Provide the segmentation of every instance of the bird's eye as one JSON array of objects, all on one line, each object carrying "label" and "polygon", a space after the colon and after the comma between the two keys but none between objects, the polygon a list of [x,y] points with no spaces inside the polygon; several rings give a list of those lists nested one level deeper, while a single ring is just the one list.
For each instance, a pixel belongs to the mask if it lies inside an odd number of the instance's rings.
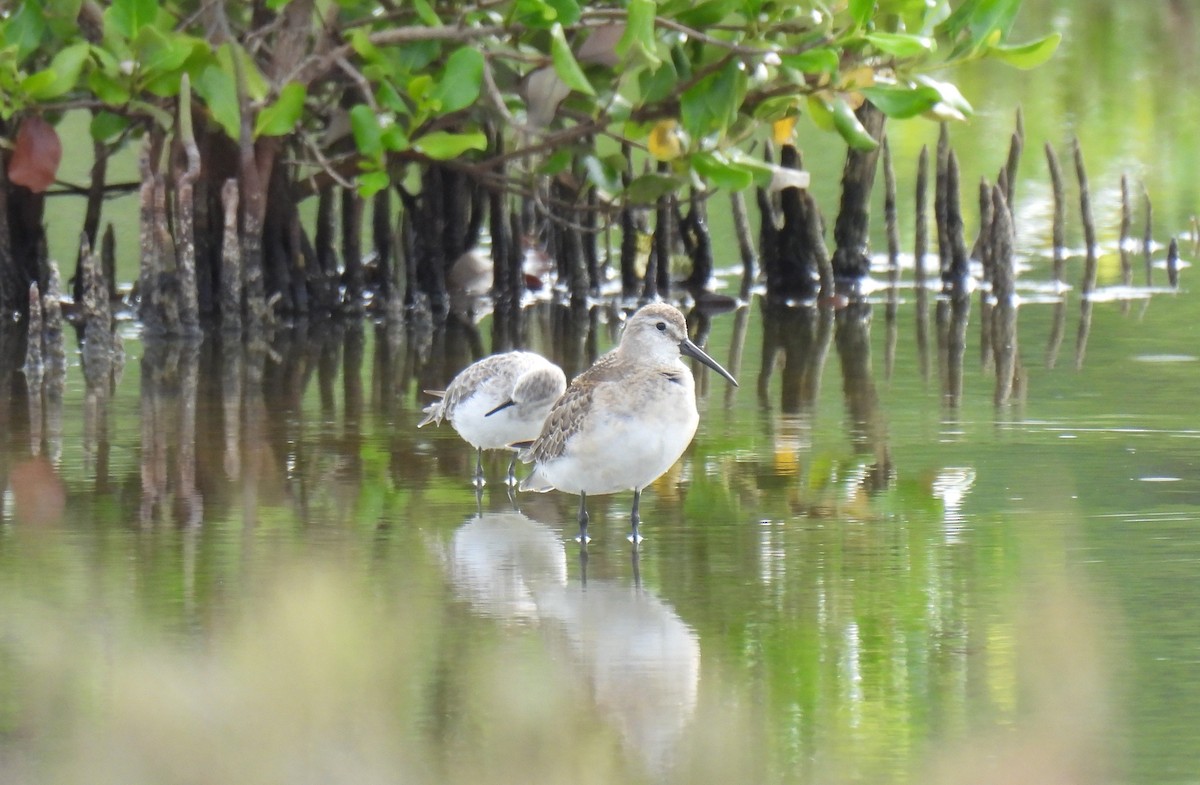
[{"label": "bird's eye", "polygon": [[656,328],[660,331],[665,332],[667,328],[666,324],[663,322],[659,322],[656,324]]}]

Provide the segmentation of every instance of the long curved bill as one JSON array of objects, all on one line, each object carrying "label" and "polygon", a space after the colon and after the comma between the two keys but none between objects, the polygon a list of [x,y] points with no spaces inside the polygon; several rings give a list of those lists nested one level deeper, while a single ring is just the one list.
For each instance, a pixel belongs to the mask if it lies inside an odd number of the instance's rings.
[{"label": "long curved bill", "polygon": [[738,383],[736,379],[716,361],[699,347],[690,340],[685,338],[680,344],[680,352],[698,360],[723,376],[736,387]]}]

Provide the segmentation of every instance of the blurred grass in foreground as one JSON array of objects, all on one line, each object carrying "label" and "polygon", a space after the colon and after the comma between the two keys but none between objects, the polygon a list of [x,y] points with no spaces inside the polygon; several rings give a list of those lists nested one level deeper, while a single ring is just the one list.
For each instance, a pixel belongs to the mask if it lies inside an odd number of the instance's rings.
[{"label": "blurred grass in foreground", "polygon": [[[696,712],[670,771],[646,772],[623,750],[620,734],[594,705],[593,685],[547,630],[477,618],[441,620],[442,609],[470,614],[433,596],[382,596],[349,567],[323,560],[284,567],[261,581],[262,590],[211,621],[211,628],[172,636],[139,625],[133,608],[83,590],[83,581],[49,599],[15,599],[9,591],[0,602],[0,777],[3,783],[89,783],[93,785],[213,785],[269,783],[570,783],[840,781],[838,759],[854,751],[834,750],[807,773],[766,770],[760,709],[753,695],[727,674],[704,671]],[[894,771],[893,782],[1100,782],[1106,778],[1113,752],[1106,749],[1110,713],[1094,613],[1062,576],[1028,592],[1015,629],[1018,686],[1016,718],[1011,727],[985,726],[914,752],[909,771]]]},{"label": "blurred grass in foreground", "polygon": [[[14,599],[20,592],[0,593],[0,782],[145,785],[256,783],[528,783],[532,775],[545,782],[637,782],[641,775],[622,758],[618,733],[602,721],[568,659],[555,657],[538,630],[502,628],[484,619],[440,619],[441,596],[384,596],[351,567],[322,560],[279,569],[258,591],[204,629],[170,637],[139,622],[133,605],[91,594],[82,578],[57,585],[52,598]],[[711,770],[716,782],[732,773],[727,761]]]}]

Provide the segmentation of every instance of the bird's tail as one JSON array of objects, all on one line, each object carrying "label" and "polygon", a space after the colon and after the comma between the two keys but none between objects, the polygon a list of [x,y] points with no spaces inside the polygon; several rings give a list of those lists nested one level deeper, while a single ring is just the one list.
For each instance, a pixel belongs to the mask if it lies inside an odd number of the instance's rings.
[{"label": "bird's tail", "polygon": [[[533,471],[519,483],[518,491],[546,492],[553,489],[553,485],[548,482],[542,473],[540,466],[535,465]],[[535,440],[527,440],[511,443],[507,446],[511,449],[516,450],[518,459],[525,463],[533,462],[532,446]]]},{"label": "bird's tail", "polygon": [[431,423],[440,424],[442,417],[443,402],[441,399],[446,395],[444,391],[425,390],[426,394],[434,395],[439,399],[426,406],[423,410],[426,416],[415,426],[419,428]]},{"label": "bird's tail", "polygon": [[533,471],[519,483],[519,490],[523,492],[546,492],[551,490],[555,487],[549,483],[543,475],[539,467],[535,467]]}]

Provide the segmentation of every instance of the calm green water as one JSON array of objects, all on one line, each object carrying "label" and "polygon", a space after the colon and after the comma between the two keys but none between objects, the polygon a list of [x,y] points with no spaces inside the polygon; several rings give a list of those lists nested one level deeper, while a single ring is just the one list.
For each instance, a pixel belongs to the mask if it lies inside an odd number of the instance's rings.
[{"label": "calm green water", "polygon": [[[1032,74],[984,67],[959,80],[980,115],[952,131],[967,183],[994,175],[1005,159],[1015,105],[1024,106],[1027,140],[1018,188],[1019,247],[1028,261],[1017,320],[1019,369],[1013,399],[1000,405],[977,294],[962,322],[932,295],[921,303],[906,270],[893,302],[880,290],[866,307],[765,314],[759,301],[702,325],[710,351],[739,377],[741,388],[702,376],[702,426],[684,460],[643,496],[644,542],[635,559],[626,540],[628,495],[591,499],[593,542],[584,561],[575,542],[575,498],[555,493],[512,498],[494,481],[477,501],[469,483],[473,455],[448,428],[415,430],[425,395],[493,345],[491,320],[446,329],[318,326],[279,331],[268,346],[145,347],[130,324],[112,387],[88,386],[74,350],[60,401],[29,396],[21,374],[0,371],[0,728],[0,782],[29,783],[709,783],[888,783],[1035,782],[1195,783],[1200,780],[1200,506],[1197,307],[1186,269],[1180,292],[1169,292],[1160,266],[1151,291],[1122,292],[1115,242],[1120,175],[1154,198],[1155,240],[1186,236],[1196,200],[1195,17],[1191,3],[1027,2],[1022,24],[1032,35],[1052,23],[1067,35],[1060,58]],[[1053,297],[1045,258],[1050,204],[1041,144],[1052,143],[1066,164],[1073,134],[1086,150],[1101,241],[1101,295],[1087,309],[1077,296],[1081,259],[1069,260],[1067,294]],[[543,305],[528,314],[524,343],[577,371],[616,340],[616,313],[602,307],[581,321]],[[832,216],[843,151],[815,141],[804,150],[821,206]],[[911,194],[915,156],[937,129],[917,121],[891,130],[901,194]],[[78,223],[63,200],[54,254],[68,260]],[[911,248],[911,210],[902,203],[903,243]],[[497,480],[507,462],[496,455],[486,469]],[[973,235],[973,190],[962,197]],[[1068,244],[1082,242],[1073,210]]]},{"label": "calm green water", "polygon": [[[34,459],[21,390],[7,399],[2,467],[21,483],[5,496],[0,545],[0,768],[10,782],[483,782],[579,780],[601,782],[907,782],[1071,778],[1077,781],[1193,782],[1200,763],[1193,732],[1200,720],[1200,632],[1192,613],[1200,597],[1197,456],[1193,301],[1184,293],[1094,304],[1081,367],[1076,363],[1081,304],[1067,296],[1062,346],[1047,366],[1056,306],[1029,301],[1019,312],[1021,381],[1016,401],[996,407],[994,372],[980,360],[980,303],[972,301],[962,356],[939,345],[938,303],[926,302],[929,342],[920,351],[917,297],[902,288],[891,320],[886,295],[868,307],[763,315],[760,304],[712,319],[708,348],[741,378],[739,390],[706,376],[701,430],[684,460],[642,500],[647,539],[635,559],[626,540],[628,496],[593,499],[593,542],[585,562],[573,541],[575,498],[555,493],[511,498],[494,482],[477,502],[469,483],[472,453],[448,428],[415,430],[423,395],[490,342],[488,319],[474,330],[318,329],[279,334],[268,350],[146,348],[131,335],[112,396],[88,395],[79,366],[69,368],[61,425],[51,413]],[[543,305],[527,319],[530,344],[574,367],[612,343],[612,313],[596,310],[592,330]],[[784,334],[799,360],[764,377],[768,334]],[[499,455],[485,467],[497,479],[506,465]]]}]

